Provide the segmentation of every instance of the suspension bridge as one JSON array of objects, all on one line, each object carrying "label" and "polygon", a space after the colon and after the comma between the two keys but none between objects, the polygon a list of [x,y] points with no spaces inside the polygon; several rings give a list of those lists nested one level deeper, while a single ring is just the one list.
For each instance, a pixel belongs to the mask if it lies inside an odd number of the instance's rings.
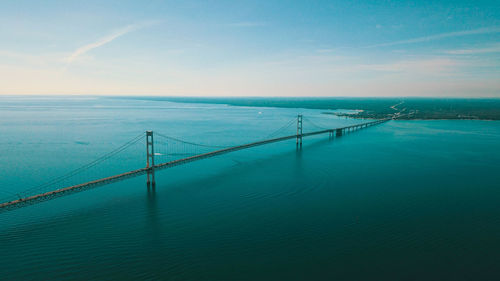
[{"label": "suspension bridge", "polygon": [[[0,212],[14,209],[41,202],[72,193],[90,189],[102,185],[107,184],[142,175],[146,175],[148,188],[156,186],[155,173],[157,171],[232,152],[283,141],[296,139],[296,149],[301,149],[303,138],[316,135],[328,134],[329,138],[339,137],[347,133],[379,124],[387,121],[392,118],[383,119],[334,128],[319,126],[300,114],[282,127],[270,134],[264,139],[244,144],[232,146],[209,145],[186,141],[165,135],[158,132],[148,131],[135,137],[121,146],[91,162],[63,175],[28,189],[20,193],[12,193],[11,200],[2,200],[0,204]],[[138,143],[145,138],[146,142],[146,166],[111,175],[89,180],[82,180],[78,183],[69,184],[68,181],[85,172],[112,158]],[[317,130],[310,132],[303,132],[304,120]],[[286,134],[287,129],[294,129],[294,134]],[[198,148],[194,151],[185,147]],[[99,174],[94,172],[93,177]],[[162,149],[158,152],[159,145]],[[296,124],[296,128],[291,126]],[[164,156],[172,157],[170,159]]]}]

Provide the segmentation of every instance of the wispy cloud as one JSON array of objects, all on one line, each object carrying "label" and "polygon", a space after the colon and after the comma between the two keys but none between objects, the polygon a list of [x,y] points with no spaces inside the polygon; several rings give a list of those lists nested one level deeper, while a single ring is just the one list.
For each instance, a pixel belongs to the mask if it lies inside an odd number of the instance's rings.
[{"label": "wispy cloud", "polygon": [[109,43],[118,38],[126,34],[146,27],[160,23],[157,21],[148,21],[146,22],[138,23],[129,25],[124,27],[109,35],[102,38],[97,41],[83,46],[77,49],[70,55],[64,60],[69,64],[71,63],[80,56],[94,49],[102,46]]},{"label": "wispy cloud", "polygon": [[365,48],[383,47],[390,46],[408,44],[418,43],[448,38],[473,35],[487,34],[496,33],[500,33],[500,27],[489,27],[471,30],[460,31],[454,32],[444,33],[433,35],[398,41],[384,43],[367,46]]},{"label": "wispy cloud", "polygon": [[478,54],[491,53],[495,53],[500,52],[500,42],[496,44],[489,47],[477,48],[464,49],[452,50],[445,51],[445,53],[453,55],[471,55]]},{"label": "wispy cloud", "polygon": [[266,23],[262,22],[258,22],[247,21],[243,22],[237,22],[228,24],[228,26],[237,27],[257,27],[266,26]]},{"label": "wispy cloud", "polygon": [[316,52],[319,53],[332,53],[336,51],[337,51],[337,49],[331,48],[325,48],[323,49],[317,49]]},{"label": "wispy cloud", "polygon": [[437,75],[438,74],[446,75],[451,73],[457,71],[457,68],[462,66],[465,64],[459,61],[447,58],[433,58],[431,59],[427,59],[405,60],[393,62],[382,64],[364,64],[356,66],[359,70],[363,70],[379,72],[389,72],[403,74]]}]

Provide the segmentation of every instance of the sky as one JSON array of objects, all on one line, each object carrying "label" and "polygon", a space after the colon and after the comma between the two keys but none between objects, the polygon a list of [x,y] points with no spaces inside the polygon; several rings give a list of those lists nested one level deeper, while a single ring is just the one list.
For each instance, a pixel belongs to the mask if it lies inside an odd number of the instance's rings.
[{"label": "sky", "polygon": [[500,1],[429,1],[425,0],[405,1],[354,0],[350,1],[234,1],[161,1],[157,0],[131,1],[52,1],[0,0],[0,95],[103,95],[228,96],[345,96],[500,97]]}]

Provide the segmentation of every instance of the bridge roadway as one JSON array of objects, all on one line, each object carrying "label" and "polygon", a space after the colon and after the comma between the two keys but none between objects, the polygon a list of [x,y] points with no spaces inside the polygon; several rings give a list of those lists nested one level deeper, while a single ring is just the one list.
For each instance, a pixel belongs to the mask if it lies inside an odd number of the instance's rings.
[{"label": "bridge roadway", "polygon": [[[155,171],[169,168],[212,157],[240,150],[272,143],[279,142],[291,139],[305,137],[327,133],[341,135],[348,131],[364,128],[388,121],[390,118],[370,122],[352,125],[338,128],[328,129],[313,132],[293,135],[265,140],[227,148],[172,161],[164,163],[158,164],[154,166]],[[8,210],[39,202],[48,200],[68,194],[85,190],[106,184],[145,174],[154,167],[144,168],[143,168],[108,177],[95,180],[35,195],[3,203],[0,204],[0,211]]]}]

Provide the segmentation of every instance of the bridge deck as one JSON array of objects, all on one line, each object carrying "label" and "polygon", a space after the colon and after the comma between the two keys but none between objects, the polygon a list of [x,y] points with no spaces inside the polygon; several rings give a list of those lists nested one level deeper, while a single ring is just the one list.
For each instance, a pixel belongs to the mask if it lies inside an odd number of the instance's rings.
[{"label": "bridge deck", "polygon": [[[370,122],[337,128],[329,129],[296,135],[292,135],[260,141],[250,143],[242,145],[226,148],[210,152],[189,157],[155,165],[153,169],[165,169],[216,156],[240,150],[272,143],[279,142],[299,137],[305,137],[327,133],[334,133],[339,130],[343,130],[355,129],[374,125],[390,120],[388,119],[383,119]],[[11,209],[34,203],[51,199],[70,193],[84,190],[105,184],[125,179],[126,178],[135,177],[146,173],[153,168],[143,168],[116,175],[84,183],[63,188],[7,202],[0,204],[0,211],[7,209]]]}]

